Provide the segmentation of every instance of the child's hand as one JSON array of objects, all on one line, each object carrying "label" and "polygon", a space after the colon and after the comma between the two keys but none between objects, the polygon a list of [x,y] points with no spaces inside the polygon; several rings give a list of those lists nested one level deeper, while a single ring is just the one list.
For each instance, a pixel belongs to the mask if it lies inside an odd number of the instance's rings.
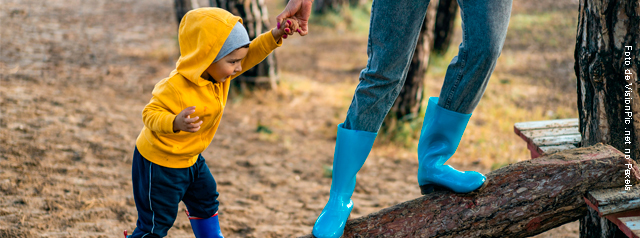
[{"label": "child's hand", "polygon": [[187,108],[183,110],[178,114],[174,120],[173,124],[173,128],[174,132],[183,131],[193,132],[197,132],[200,128],[200,125],[204,122],[202,121],[196,123],[194,122],[198,121],[199,117],[190,118],[190,114],[194,114],[196,106],[192,106]]},{"label": "child's hand", "polygon": [[283,25],[272,30],[272,36],[273,34],[275,40],[278,41],[282,38],[287,39],[288,35],[292,35],[296,32],[300,32],[299,24],[297,20],[289,18],[284,21],[283,20]]}]

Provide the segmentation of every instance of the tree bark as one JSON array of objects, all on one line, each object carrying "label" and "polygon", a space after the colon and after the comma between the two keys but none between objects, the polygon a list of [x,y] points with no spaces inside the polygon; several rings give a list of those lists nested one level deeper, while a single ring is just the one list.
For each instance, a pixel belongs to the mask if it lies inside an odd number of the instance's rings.
[{"label": "tree bark", "polygon": [[[640,63],[640,11],[639,1],[628,1],[580,0],[580,6],[577,39],[575,50],[575,71],[577,78],[578,105],[580,122],[580,129],[582,136],[581,146],[589,146],[600,142],[611,145],[624,153],[627,148],[630,153],[631,157],[640,163],[640,98],[637,90],[638,80],[637,74]],[[633,117],[629,120],[625,112],[633,112]],[[625,132],[629,133],[629,141],[625,141]],[[632,74],[624,74],[628,69]],[[625,64],[625,58],[629,58],[627,64]],[[631,50],[624,48],[631,45]],[[625,56],[625,52],[629,52],[629,56]],[[630,80],[624,79],[628,75]],[[625,95],[628,90],[629,94]]]},{"label": "tree bark", "polygon": [[[470,194],[459,194],[443,191],[437,192],[387,208],[375,213],[348,221],[343,237],[526,237],[535,235],[569,222],[573,221],[584,215],[587,210],[583,196],[589,190],[613,187],[618,187],[624,184],[624,173],[626,160],[621,152],[608,145],[599,144],[591,147],[568,150],[531,160],[516,163],[489,173],[485,187]],[[633,161],[634,167],[631,176],[634,184],[640,182],[640,172]]]},{"label": "tree bark", "polygon": [[178,24],[178,29],[182,19],[187,12],[193,9],[192,2],[191,0],[174,0],[174,7],[175,11],[176,21]]},{"label": "tree bark", "polygon": [[322,14],[328,11],[340,11],[342,7],[347,6],[356,6],[364,4],[368,1],[366,0],[315,0],[313,6],[313,11],[318,14]]},{"label": "tree bark", "polygon": [[454,23],[457,15],[458,9],[458,5],[457,0],[441,0],[439,1],[435,20],[434,37],[434,41],[433,52],[439,54],[444,54],[448,49],[450,47],[453,36],[454,30]]},{"label": "tree bark", "polygon": [[[626,154],[637,162],[640,162],[640,98],[638,92],[638,68],[640,64],[640,9],[638,1],[628,1],[580,0],[579,17],[576,40],[574,69],[577,77],[578,104],[581,136],[582,136],[581,146],[588,146],[601,142],[611,145]],[[605,218],[599,217],[597,213],[590,212],[580,219],[580,227],[581,237],[614,237],[618,230],[616,226]]]},{"label": "tree bark", "polygon": [[600,218],[597,211],[589,207],[586,215],[582,218],[580,224],[580,238],[597,238],[601,237],[605,238],[628,238],[614,223],[605,218]]},{"label": "tree bark", "polygon": [[414,52],[406,78],[404,85],[385,119],[383,126],[384,130],[395,130],[395,126],[398,120],[404,120],[417,118],[423,98],[424,78],[426,74],[429,61],[429,56],[433,47],[434,29],[435,25],[434,21],[438,5],[438,1],[432,1],[429,5]]},{"label": "tree bark", "polygon": [[315,0],[313,5],[313,9],[314,13],[322,14],[329,10],[338,11],[340,10],[342,6],[348,4],[349,0]]},{"label": "tree bark", "polygon": [[[264,1],[265,0],[210,0],[210,6],[222,8],[227,10],[233,14],[239,16],[243,19],[244,26],[247,30],[251,41],[261,34],[272,29],[269,24],[268,11]],[[265,60],[247,71],[232,81],[232,85],[237,88],[243,88],[257,86],[261,87],[266,86],[274,90],[277,89],[277,64],[275,52],[268,56]]]}]

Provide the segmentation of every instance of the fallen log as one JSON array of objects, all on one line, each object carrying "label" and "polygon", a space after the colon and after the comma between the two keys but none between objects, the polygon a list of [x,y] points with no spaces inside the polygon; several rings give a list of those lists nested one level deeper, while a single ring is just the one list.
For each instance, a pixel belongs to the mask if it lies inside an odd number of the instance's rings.
[{"label": "fallen log", "polygon": [[[591,190],[624,186],[626,163],[633,163],[630,179],[633,185],[640,181],[640,171],[634,161],[625,160],[623,153],[608,145],[598,144],[590,147],[573,149],[526,161],[516,163],[489,173],[485,187],[471,194],[457,194],[445,191],[441,191],[417,198],[347,222],[343,237],[526,237],[535,235],[569,222],[574,221],[585,215],[587,207],[583,198],[587,191]],[[306,238],[314,237],[308,234]]]}]

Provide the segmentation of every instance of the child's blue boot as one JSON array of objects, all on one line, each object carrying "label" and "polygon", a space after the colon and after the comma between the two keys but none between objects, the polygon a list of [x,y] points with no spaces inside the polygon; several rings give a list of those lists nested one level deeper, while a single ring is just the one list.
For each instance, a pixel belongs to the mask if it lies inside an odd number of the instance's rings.
[{"label": "child's blue boot", "polygon": [[440,189],[452,190],[457,193],[469,193],[479,188],[484,184],[486,177],[480,173],[473,171],[461,172],[448,165],[443,165],[456,151],[470,118],[472,114],[464,114],[445,109],[439,106],[437,97],[430,97],[425,115],[418,147],[419,164],[418,179],[422,194],[427,194]]},{"label": "child's blue boot", "polygon": [[224,238],[221,232],[218,217],[218,213],[214,214],[211,218],[202,218],[194,217],[189,215],[188,211],[185,211],[189,219],[194,233],[196,238]]},{"label": "child's blue boot", "polygon": [[333,163],[332,182],[330,192],[330,198],[316,222],[313,229],[313,235],[318,238],[339,238],[343,233],[346,222],[353,207],[353,203],[351,197],[356,185],[356,175],[364,163],[372,147],[377,134],[372,132],[351,130],[343,128],[343,124],[339,124],[338,129]]}]

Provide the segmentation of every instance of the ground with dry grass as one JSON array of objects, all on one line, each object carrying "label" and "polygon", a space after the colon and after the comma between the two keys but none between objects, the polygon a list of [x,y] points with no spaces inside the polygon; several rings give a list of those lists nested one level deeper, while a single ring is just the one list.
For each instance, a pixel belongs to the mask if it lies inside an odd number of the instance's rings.
[{"label": "ground with dry grass", "polygon": [[[125,229],[132,230],[135,226],[136,214],[130,179],[132,154],[135,140],[142,127],[141,110],[148,101],[154,85],[172,70],[178,53],[172,1],[132,0],[105,1],[65,0],[38,1],[32,0],[0,0],[0,162],[0,237],[116,237]],[[327,199],[330,184],[329,169],[331,165],[337,124],[344,120],[360,70],[366,65],[366,25],[357,17],[330,28],[321,20],[312,26],[310,36],[290,38],[277,52],[281,83],[277,92],[257,92],[231,96],[220,128],[211,145],[203,154],[217,181],[220,194],[220,218],[224,233],[229,237],[291,237],[308,233]],[[484,97],[474,113],[459,149],[449,163],[459,168],[476,170],[486,173],[506,164],[529,159],[525,144],[512,131],[513,122],[577,117],[573,56],[577,3],[573,0],[530,3],[516,1],[505,46]],[[416,141],[409,136],[401,143],[390,143],[394,138],[379,140],[358,177],[352,217],[358,217],[419,196],[415,168],[417,164]],[[457,53],[453,46],[445,56],[432,58],[426,84],[426,96],[438,96],[448,61]],[[168,237],[192,237],[188,219],[180,213]],[[577,225],[573,223],[540,235],[539,237],[577,237]],[[271,15],[275,16],[283,6],[278,2],[268,2]],[[460,42],[459,29],[454,45]]]}]

